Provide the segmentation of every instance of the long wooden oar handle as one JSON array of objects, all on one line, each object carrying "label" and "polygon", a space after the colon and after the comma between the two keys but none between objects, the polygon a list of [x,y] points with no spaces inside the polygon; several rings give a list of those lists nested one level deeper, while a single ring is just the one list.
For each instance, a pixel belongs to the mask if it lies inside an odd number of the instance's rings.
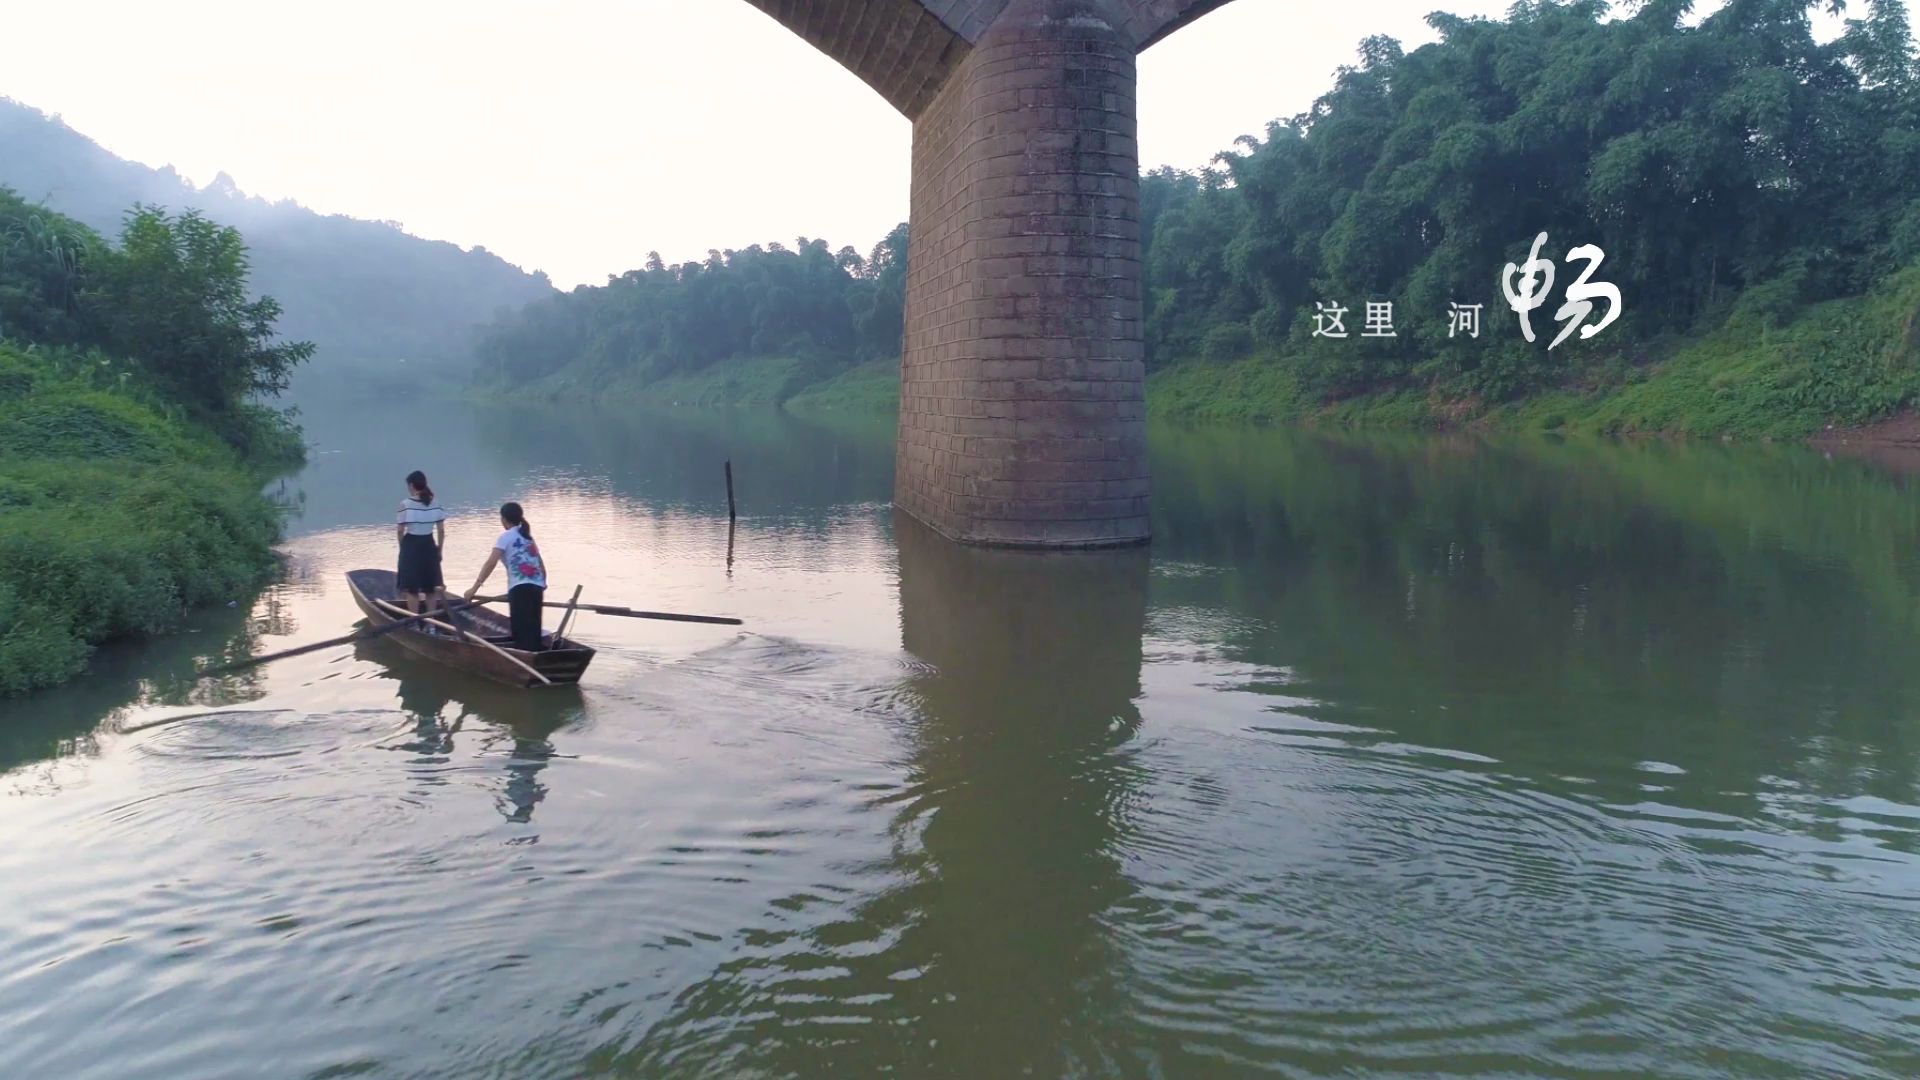
[{"label": "long wooden oar handle", "polygon": [[[561,609],[577,606],[579,610],[614,616],[723,625],[744,625],[740,618],[638,610],[625,607],[585,604],[572,605],[553,601],[544,601],[542,607]],[[510,599],[505,596],[491,597],[475,597],[475,603],[506,603]]]},{"label": "long wooden oar handle", "polygon": [[[226,673],[293,656],[301,655],[344,644],[376,638],[431,618],[431,613],[411,616],[379,627],[369,627],[351,634],[277,652],[248,658],[227,664],[200,670],[196,675],[207,676]],[[479,605],[477,601],[473,603],[456,605],[450,610],[462,610]]]},{"label": "long wooden oar handle", "polygon": [[[595,612],[599,614],[648,619],[727,625],[743,625],[743,621],[737,618],[663,612],[644,611],[627,608],[589,605],[580,605],[581,609]],[[565,606],[555,604],[547,606]]]}]

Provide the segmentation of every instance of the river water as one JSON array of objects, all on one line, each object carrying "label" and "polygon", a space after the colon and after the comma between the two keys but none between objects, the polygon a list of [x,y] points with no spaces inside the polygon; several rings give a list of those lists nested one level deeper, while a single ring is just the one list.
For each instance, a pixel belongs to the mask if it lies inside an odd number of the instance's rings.
[{"label": "river water", "polygon": [[[314,462],[280,489],[295,505],[282,582],[161,642],[105,650],[81,683],[0,707],[0,1077],[1107,1075],[1905,1076],[1920,1072],[1920,505],[1901,475],[1803,450],[1156,429],[1153,547],[1101,555],[988,552],[953,547],[890,511],[891,429],[741,410],[637,415],[361,404],[308,410]],[[288,647],[345,633],[357,619],[341,575],[394,561],[390,512],[412,467],[425,468],[451,508],[449,585],[470,582],[508,496],[524,502],[553,573],[551,597],[740,616],[739,629],[583,616],[575,631],[601,651],[579,690],[513,692],[420,663],[387,641],[324,650],[216,681],[191,678],[198,659]],[[733,461],[741,515],[729,562],[722,461]]]}]

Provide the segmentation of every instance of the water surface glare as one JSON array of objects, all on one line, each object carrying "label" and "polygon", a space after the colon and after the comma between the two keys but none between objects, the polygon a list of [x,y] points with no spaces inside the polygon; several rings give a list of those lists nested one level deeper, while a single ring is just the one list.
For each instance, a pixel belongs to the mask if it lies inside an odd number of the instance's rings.
[{"label": "water surface glare", "polygon": [[[443,436],[423,445],[397,410],[317,404],[305,416],[319,452],[283,492],[297,501],[283,582],[166,640],[104,650],[84,681],[0,708],[0,1077],[1062,1075],[1910,1076],[1920,1072],[1920,511],[1901,475],[1801,450],[1155,430],[1155,542],[1150,550],[1064,555],[958,549],[890,511],[892,432],[883,425],[736,411],[622,417],[455,408]],[[398,477],[417,466],[451,506],[449,584],[469,583],[509,496],[526,504],[562,598],[741,616],[740,629],[583,617],[576,631],[602,650],[580,689],[517,693],[419,662],[387,641],[324,650],[218,680],[193,680],[195,662],[337,637],[357,619],[341,575],[390,562]],[[742,514],[729,562],[721,461],[733,461]]]}]

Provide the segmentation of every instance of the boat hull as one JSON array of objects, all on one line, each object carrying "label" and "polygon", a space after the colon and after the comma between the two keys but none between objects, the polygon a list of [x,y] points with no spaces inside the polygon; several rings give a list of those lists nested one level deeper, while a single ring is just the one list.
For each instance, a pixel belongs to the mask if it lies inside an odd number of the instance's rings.
[{"label": "boat hull", "polygon": [[[556,640],[552,631],[543,632],[543,649],[534,653],[510,646],[510,622],[505,616],[480,606],[458,612],[465,630],[498,646],[500,650],[534,669],[556,686],[578,684],[596,651],[569,639]],[[548,686],[493,649],[455,637],[432,634],[416,625],[394,631],[384,636],[421,657],[507,685],[530,689]],[[347,577],[353,600],[374,627],[387,626],[406,617],[384,605],[396,603],[396,575],[393,571],[362,569],[348,572]]]}]

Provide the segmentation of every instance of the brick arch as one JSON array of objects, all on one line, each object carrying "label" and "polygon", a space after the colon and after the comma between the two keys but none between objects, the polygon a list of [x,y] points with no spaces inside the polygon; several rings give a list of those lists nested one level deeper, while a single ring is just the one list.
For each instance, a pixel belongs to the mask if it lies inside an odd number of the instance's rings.
[{"label": "brick arch", "polygon": [[[854,73],[911,120],[918,117],[973,44],[977,43],[1013,0],[746,0]],[[1117,26],[1142,50],[1220,6],[1229,0],[1103,0]]]}]

